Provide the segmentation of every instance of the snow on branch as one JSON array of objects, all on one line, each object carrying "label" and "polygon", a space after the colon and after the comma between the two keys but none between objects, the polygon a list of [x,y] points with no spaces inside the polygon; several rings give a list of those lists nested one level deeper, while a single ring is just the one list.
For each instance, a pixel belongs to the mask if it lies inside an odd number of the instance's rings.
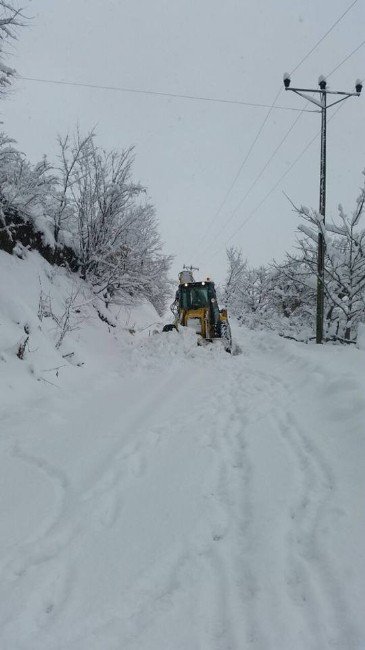
[{"label": "snow on branch", "polygon": [[11,82],[11,79],[15,76],[16,71],[4,63],[4,46],[9,39],[16,39],[16,34],[19,27],[23,27],[25,24],[25,17],[20,8],[15,7],[14,2],[7,2],[4,0],[0,0],[0,94],[4,93]]},{"label": "snow on branch", "polygon": [[334,224],[330,224],[326,223],[325,226],[327,232],[329,232],[343,236],[346,236],[347,232],[346,228],[343,226],[338,226]]},{"label": "snow on branch", "polygon": [[316,243],[317,243],[318,237],[318,232],[316,232],[312,229],[302,224],[301,223],[298,227],[298,230],[304,233],[305,235]]}]

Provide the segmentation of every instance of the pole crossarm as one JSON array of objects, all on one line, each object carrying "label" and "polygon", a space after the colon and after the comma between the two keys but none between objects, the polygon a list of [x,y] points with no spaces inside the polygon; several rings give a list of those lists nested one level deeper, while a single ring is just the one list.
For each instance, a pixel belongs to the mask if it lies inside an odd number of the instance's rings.
[{"label": "pole crossarm", "polygon": [[[322,109],[322,102],[308,95],[302,90],[300,89],[290,88],[288,89],[292,91],[298,95],[309,101],[317,106],[321,109]],[[319,111],[314,111],[317,112],[321,112]]]},{"label": "pole crossarm", "polygon": [[[322,110],[323,104],[323,95],[341,95],[341,98],[331,103],[326,105],[327,109],[339,103],[344,101],[349,98],[354,96],[359,97],[361,93],[349,93],[337,91],[331,91],[311,89],[287,88],[286,90],[291,91],[317,106]],[[318,100],[305,93],[309,92],[321,94],[321,100]],[[310,111],[313,112],[321,112],[319,111]]]},{"label": "pole crossarm", "polygon": [[344,101],[350,97],[354,96],[358,96],[356,93],[354,94],[349,94],[327,105],[327,108],[329,108],[340,103]]},{"label": "pole crossarm", "polygon": [[324,94],[329,95],[327,94],[337,95],[356,96],[360,96],[361,92],[352,92],[352,93],[344,91],[333,91],[325,89],[319,89],[297,88],[289,87],[285,89],[287,90],[297,92],[297,93],[302,92],[308,92],[320,94]]}]

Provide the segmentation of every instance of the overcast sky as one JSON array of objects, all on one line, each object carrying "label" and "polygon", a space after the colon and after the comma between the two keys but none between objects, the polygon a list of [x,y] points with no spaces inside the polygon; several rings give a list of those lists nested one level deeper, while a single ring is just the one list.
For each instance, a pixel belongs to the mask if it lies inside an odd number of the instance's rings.
[{"label": "overcast sky", "polygon": [[[156,207],[166,251],[176,256],[174,272],[184,263],[199,266],[202,272],[222,281],[226,268],[225,245],[239,245],[252,266],[283,258],[285,251],[294,247],[297,221],[283,190],[297,203],[318,207],[319,163],[319,138],[279,183],[281,178],[321,127],[319,114],[274,109],[262,128],[268,108],[219,103],[38,83],[18,79],[11,95],[1,106],[5,130],[17,140],[21,149],[34,161],[45,153],[54,160],[56,135],[73,129],[77,121],[84,132],[96,125],[99,143],[106,148],[136,147],[135,177],[145,184]],[[281,86],[283,71],[292,71],[351,4],[351,0],[161,0],[31,0],[25,0],[26,13],[33,18],[21,33],[7,62],[25,77],[71,81],[245,101],[271,105]],[[327,214],[330,219],[340,201],[351,210],[362,181],[361,171],[365,166],[365,97],[348,99],[328,125]],[[328,74],[364,40],[365,13],[364,0],[359,0],[293,75],[292,85],[316,88],[319,74]],[[331,89],[352,91],[356,77],[365,78],[365,45],[333,73],[328,80]],[[276,102],[281,107],[304,108],[305,102],[294,94],[282,91]],[[295,120],[299,119],[251,191],[247,193]],[[245,158],[241,174],[219,213],[219,209]],[[276,183],[278,187],[264,200]]]}]

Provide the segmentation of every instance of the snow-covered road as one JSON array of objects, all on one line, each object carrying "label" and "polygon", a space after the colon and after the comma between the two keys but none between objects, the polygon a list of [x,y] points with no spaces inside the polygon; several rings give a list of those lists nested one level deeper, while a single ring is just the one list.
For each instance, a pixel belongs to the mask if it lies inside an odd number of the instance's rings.
[{"label": "snow-covered road", "polygon": [[255,334],[237,328],[235,334],[243,353],[232,357],[217,347],[198,348],[193,333],[142,336],[112,352],[102,363],[75,370],[60,386],[42,384],[15,408],[3,408],[2,419],[4,431],[0,441],[1,564],[0,649],[5,650],[239,650],[359,650],[365,648],[364,604],[365,600],[365,376],[363,351],[300,345],[266,334]]}]

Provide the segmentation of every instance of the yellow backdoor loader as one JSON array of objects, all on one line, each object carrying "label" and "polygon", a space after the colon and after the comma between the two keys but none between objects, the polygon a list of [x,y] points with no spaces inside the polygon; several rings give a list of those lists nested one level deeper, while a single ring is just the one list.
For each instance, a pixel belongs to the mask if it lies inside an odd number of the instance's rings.
[{"label": "yellow backdoor loader", "polygon": [[193,328],[199,336],[198,343],[202,344],[205,341],[212,341],[219,338],[224,345],[224,349],[228,352],[232,352],[232,337],[226,309],[219,309],[217,299],[214,283],[209,279],[199,282],[195,282],[192,276],[182,272],[179,277],[180,281],[179,287],[176,293],[175,302],[170,306],[175,318],[173,323],[164,325],[163,332],[179,329],[179,325]]}]

